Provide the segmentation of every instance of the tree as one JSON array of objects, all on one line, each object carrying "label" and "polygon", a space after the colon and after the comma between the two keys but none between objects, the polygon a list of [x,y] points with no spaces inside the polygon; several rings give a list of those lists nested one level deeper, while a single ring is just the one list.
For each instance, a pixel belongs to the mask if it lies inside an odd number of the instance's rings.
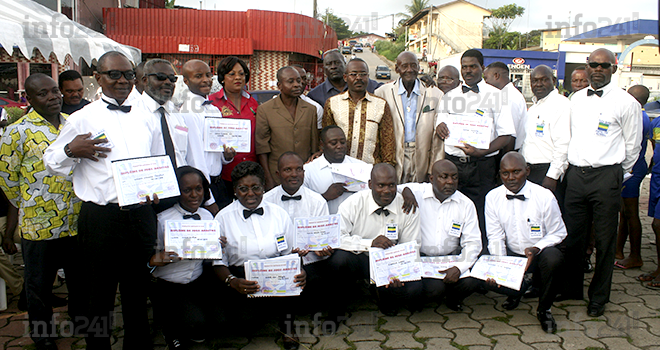
[{"label": "tree", "polygon": [[334,15],[331,9],[326,8],[325,13],[321,16],[321,20],[327,25],[334,29],[337,35],[337,40],[342,40],[353,36],[353,33],[343,19]]},{"label": "tree", "polygon": [[513,36],[508,32],[509,28],[515,19],[523,15],[525,8],[514,4],[508,4],[495,9],[489,9],[492,13],[489,19],[491,23],[489,30],[490,32],[489,37],[484,44],[485,49],[487,42],[489,46],[494,46],[493,44],[498,44],[494,47],[487,47],[490,48],[494,48],[501,49],[505,47],[504,42],[512,39]]},{"label": "tree", "polygon": [[399,26],[400,25],[411,18],[420,11],[428,7],[430,0],[411,0],[410,5],[405,5],[407,13],[399,13],[395,16],[402,17],[404,18],[399,22]]},{"label": "tree", "polygon": [[175,5],[175,0],[165,0],[165,7],[168,9],[173,9]]}]

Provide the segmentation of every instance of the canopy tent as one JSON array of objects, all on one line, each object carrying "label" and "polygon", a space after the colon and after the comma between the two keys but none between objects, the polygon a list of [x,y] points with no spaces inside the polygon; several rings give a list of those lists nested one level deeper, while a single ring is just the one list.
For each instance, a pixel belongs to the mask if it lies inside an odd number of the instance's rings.
[{"label": "canopy tent", "polygon": [[44,57],[48,57],[53,52],[59,62],[63,63],[68,53],[77,64],[82,57],[90,67],[100,56],[109,51],[119,51],[128,57],[133,63],[138,64],[141,60],[141,51],[136,48],[118,43],[95,31],[68,19],[65,15],[53,11],[31,0],[0,0],[0,28],[0,44],[10,56],[15,47],[26,57],[32,57],[34,48],[39,50]]}]

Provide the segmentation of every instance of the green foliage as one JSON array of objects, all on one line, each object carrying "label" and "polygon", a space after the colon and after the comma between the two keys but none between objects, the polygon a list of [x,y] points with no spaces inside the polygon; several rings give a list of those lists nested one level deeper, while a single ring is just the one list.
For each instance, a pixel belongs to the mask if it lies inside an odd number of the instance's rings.
[{"label": "green foliage", "polygon": [[418,13],[420,11],[430,6],[429,5],[430,0],[411,0],[411,4],[409,5],[405,5],[406,10],[410,16],[411,17]]},{"label": "green foliage", "polygon": [[8,120],[8,125],[13,123],[17,121],[19,119],[25,114],[25,110],[19,107],[5,107],[5,111],[7,112]]},{"label": "green foliage", "polygon": [[175,0],[165,0],[165,7],[168,9],[173,9],[175,5]]},{"label": "green foliage", "polygon": [[501,27],[503,26],[506,31],[508,28],[515,19],[523,15],[525,8],[514,4],[510,4],[508,5],[504,5],[500,7],[495,9],[491,9],[492,14],[490,19],[493,24],[493,27]]},{"label": "green foliage", "polygon": [[[386,41],[382,40],[376,41],[374,44],[379,54],[385,57],[389,60],[394,62],[399,54],[405,50],[405,45],[402,41],[406,40],[404,39],[402,40],[397,40],[397,42]],[[402,38],[400,36],[398,39]]]},{"label": "green foliage", "polygon": [[[514,4],[508,4],[495,9],[491,9],[492,14],[489,19],[491,23],[489,37],[483,44],[484,48],[516,50],[526,46],[522,46],[522,35],[518,32],[509,32],[508,30],[513,21],[524,13],[524,7],[521,7]],[[540,31],[539,33],[539,43],[540,41]]]},{"label": "green foliage", "polygon": [[334,29],[337,35],[337,39],[342,40],[354,36],[353,33],[343,19],[334,15],[331,9],[326,8],[325,13],[321,17],[321,21],[322,21],[329,26]]}]

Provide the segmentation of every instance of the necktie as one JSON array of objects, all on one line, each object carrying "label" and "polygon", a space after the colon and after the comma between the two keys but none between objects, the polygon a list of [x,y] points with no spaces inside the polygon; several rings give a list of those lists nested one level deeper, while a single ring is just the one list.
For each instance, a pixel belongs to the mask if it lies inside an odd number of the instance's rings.
[{"label": "necktie", "polygon": [[524,195],[520,194],[521,195],[513,195],[507,194],[506,196],[507,200],[511,200],[516,199],[524,201],[526,199]]},{"label": "necktie", "polygon": [[300,195],[294,196],[290,196],[282,195],[281,199],[282,201],[297,200],[301,200],[302,196]]},{"label": "necktie", "polygon": [[464,85],[462,87],[462,92],[464,93],[468,93],[466,92],[472,91],[476,93],[479,93],[479,87],[476,85],[472,87],[471,87]]},{"label": "necktie", "polygon": [[379,208],[374,212],[378,215],[384,214],[385,216],[389,216],[390,214],[389,210],[381,207],[382,208]]},{"label": "necktie", "polygon": [[161,113],[161,127],[166,154],[170,157],[173,166],[176,170],[177,165],[176,162],[175,152],[173,142],[169,130],[168,124],[165,115],[165,111],[163,107],[161,107],[157,110]]},{"label": "necktie", "polygon": [[598,97],[602,97],[603,93],[603,91],[602,90],[598,91],[595,91],[591,89],[588,89],[587,92],[587,96],[597,95]]},{"label": "necktie", "polygon": [[211,104],[213,102],[210,100],[205,100],[202,104],[202,106]]},{"label": "necktie", "polygon": [[188,219],[201,220],[201,218],[199,214],[195,213],[196,214],[187,215],[189,214],[184,214],[183,217],[184,220]]},{"label": "necktie", "polygon": [[246,219],[248,219],[252,214],[263,215],[264,211],[265,210],[261,207],[256,209],[251,210],[249,209],[245,209],[243,212],[245,220]]},{"label": "necktie", "polygon": [[127,113],[131,111],[131,106],[123,106],[125,105],[120,106],[113,104],[105,100],[103,100],[104,102],[108,104],[107,107],[109,110],[118,110],[122,112]]}]

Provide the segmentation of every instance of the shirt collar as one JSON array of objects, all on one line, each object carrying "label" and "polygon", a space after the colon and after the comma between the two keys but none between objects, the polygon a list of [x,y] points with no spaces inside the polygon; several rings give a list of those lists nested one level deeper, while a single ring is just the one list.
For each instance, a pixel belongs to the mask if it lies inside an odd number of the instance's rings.
[{"label": "shirt collar", "polygon": [[[220,89],[217,94],[218,94],[218,99],[222,99],[220,98],[227,100],[227,97],[225,93],[224,92],[224,87]],[[244,89],[241,90],[241,95],[247,99],[250,99],[250,94]]]},{"label": "shirt collar", "polygon": [[[244,221],[248,220],[244,217],[243,212],[245,210],[251,210],[242,205],[238,199],[236,199],[235,202],[239,209],[239,213],[238,214],[240,218]],[[260,203],[254,210],[258,209],[259,208],[264,208],[264,216],[266,212],[266,207],[265,209],[266,204],[262,196],[262,199]]]},{"label": "shirt collar", "polygon": [[324,90],[326,93],[326,94],[330,92],[330,91],[334,89],[335,90],[341,92],[347,91],[348,85],[347,87],[347,83],[342,91],[338,90],[340,89],[335,88],[333,84],[327,79],[323,82],[324,86]]},{"label": "shirt collar", "polygon": [[[346,100],[350,100],[350,98],[349,91],[347,90],[340,95],[339,95],[341,99]],[[365,100],[369,102],[373,102],[373,98],[369,92],[367,91],[363,99],[361,100]]]},{"label": "shirt collar", "polygon": [[542,103],[546,101],[553,95],[558,94],[558,93],[557,89],[553,89],[549,94],[544,97],[540,99],[536,99],[538,98],[535,96],[532,97],[532,102],[533,100],[534,104],[538,104]]},{"label": "shirt collar", "polygon": [[[399,78],[398,83],[399,87],[398,94],[401,95],[402,95],[408,92],[406,90],[402,80],[403,79]],[[419,79],[416,79],[415,82],[412,92],[418,96],[420,95],[419,88]]]},{"label": "shirt collar", "polygon": [[[381,208],[375,201],[373,198],[373,194],[370,189],[369,192],[369,196],[368,194],[369,199],[367,204],[367,208],[369,215],[370,215],[376,211],[377,209]],[[396,198],[397,195],[395,195],[395,199],[388,205],[384,207],[382,207],[386,209],[393,214],[398,214],[398,209],[396,204],[395,206]]]},{"label": "shirt collar", "polygon": [[456,191],[442,202],[436,197],[434,192],[433,190],[433,186],[432,184],[428,184],[424,187],[423,191],[422,196],[423,199],[432,198],[434,199],[440,203],[444,204],[450,201],[457,201],[456,197],[455,197],[458,190]]},{"label": "shirt collar", "polygon": [[523,186],[518,192],[519,193],[514,193],[509,190],[505,187],[506,193],[506,194],[513,195],[525,195],[526,198],[529,198],[528,191],[529,193],[529,187],[531,187],[526,185],[528,185],[528,181],[526,180],[524,185]]},{"label": "shirt collar", "polygon": [[291,195],[284,190],[281,184],[278,187],[277,185],[278,193],[279,195],[290,196],[294,196],[301,195],[302,197],[303,187],[302,185],[293,195]]},{"label": "shirt collar", "polygon": [[[46,125],[53,127],[54,127],[51,123],[46,120],[46,119],[33,109],[25,116],[25,119],[29,121],[34,124],[39,125],[39,124]],[[66,120],[65,114],[61,113],[60,114],[60,129],[61,129]]]},{"label": "shirt collar", "polygon": [[177,112],[175,109],[174,105],[171,100],[166,102],[165,104],[161,105],[150,96],[148,94],[144,93],[143,92],[142,98],[145,105],[150,112],[154,113],[161,107],[163,107],[168,114],[174,113]]},{"label": "shirt collar", "polygon": [[199,213],[199,208],[197,211],[193,212],[189,212],[181,207],[179,202],[174,205],[174,207],[177,211],[183,215],[190,215],[194,214]]},{"label": "shirt collar", "polygon": [[[608,93],[614,88],[614,84],[610,81],[610,83],[594,91],[603,91],[603,95],[607,94]],[[592,86],[591,85],[586,88],[585,89],[585,90],[589,89],[594,90]]]}]

